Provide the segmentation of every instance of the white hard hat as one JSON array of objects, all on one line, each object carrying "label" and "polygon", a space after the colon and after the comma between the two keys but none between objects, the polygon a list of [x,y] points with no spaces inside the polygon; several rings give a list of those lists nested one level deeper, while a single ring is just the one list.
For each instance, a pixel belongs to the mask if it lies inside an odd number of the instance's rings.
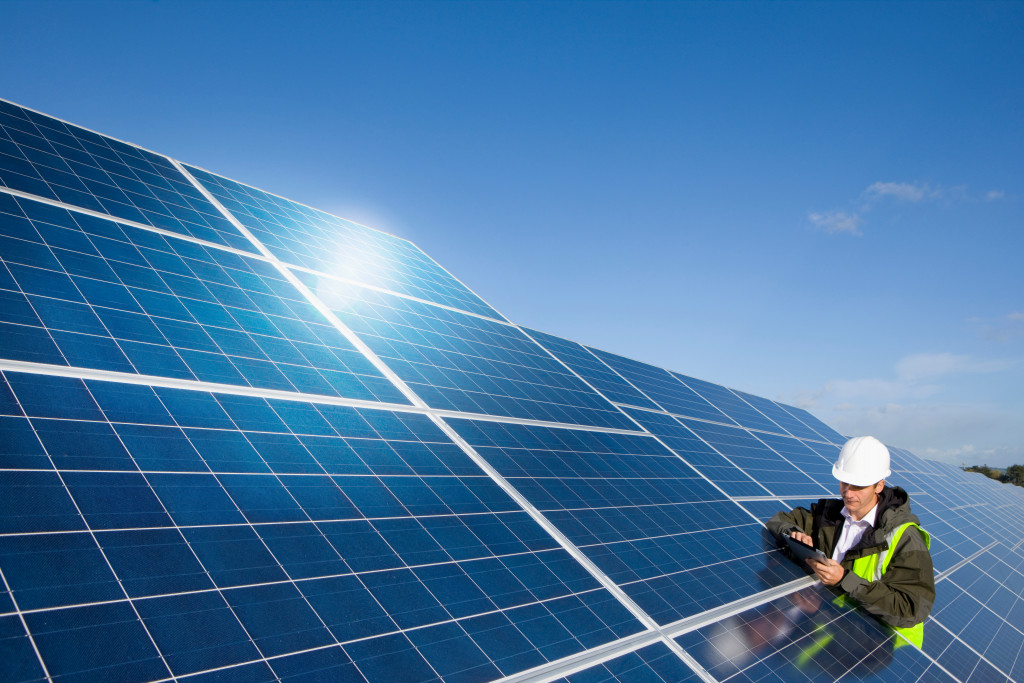
[{"label": "white hard hat", "polygon": [[845,443],[833,468],[832,473],[835,478],[842,482],[856,486],[868,486],[883,480],[891,474],[890,465],[890,454],[885,445],[875,438],[870,436],[853,437]]}]

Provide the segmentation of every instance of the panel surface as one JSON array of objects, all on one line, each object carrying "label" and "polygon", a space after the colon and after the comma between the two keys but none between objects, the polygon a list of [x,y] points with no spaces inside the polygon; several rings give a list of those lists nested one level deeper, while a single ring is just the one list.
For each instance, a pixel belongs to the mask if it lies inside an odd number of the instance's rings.
[{"label": "panel surface", "polygon": [[768,680],[801,682],[819,680],[909,681],[914,680],[955,681],[914,647],[895,647],[893,635],[874,620],[857,611],[833,606],[831,592],[817,588],[810,588],[676,638],[677,642],[698,659],[699,663],[717,679],[723,681],[755,681]]},{"label": "panel surface", "polygon": [[493,321],[355,286],[348,288],[346,296],[327,302],[335,313],[432,408],[528,419],[635,430],[636,425],[515,327]]},{"label": "panel surface", "polygon": [[21,198],[0,194],[0,263],[0,296],[5,301],[0,316],[0,352],[9,359],[172,378],[408,404],[401,393],[273,267],[264,261]]},{"label": "panel surface", "polygon": [[202,170],[189,165],[188,170],[251,232],[276,256],[287,263],[328,274],[335,274],[384,289],[493,318],[504,320],[499,314],[414,245],[407,241],[325,213]]},{"label": "panel surface", "polygon": [[762,526],[774,513],[837,494],[831,469],[844,437],[807,411],[512,324],[410,242],[0,101],[0,680],[488,681],[542,670],[568,681],[727,681],[816,680],[1024,681],[1024,491],[893,447],[891,484],[904,487],[931,541],[939,598],[925,626],[924,650],[894,647],[879,623],[812,590],[805,570],[782,555]]},{"label": "panel surface", "polygon": [[683,683],[700,680],[696,673],[685,665],[680,658],[662,643],[655,643],[646,647],[568,676],[559,680],[565,683]]},{"label": "panel surface", "polygon": [[657,410],[658,406],[600,360],[585,347],[579,344],[534,330],[528,329],[528,334],[602,394],[613,402]]},{"label": "panel surface", "polygon": [[667,412],[729,424],[736,423],[702,397],[681,382],[669,371],[650,365],[595,349],[590,349],[603,361]]},{"label": "panel surface", "polygon": [[458,432],[590,559],[650,616],[665,624],[801,576],[803,572],[790,564],[774,562],[775,552],[763,553],[761,525],[652,438],[457,420],[451,420]]},{"label": "panel surface", "polygon": [[[22,444],[0,458],[3,506],[0,522],[0,571],[11,591],[9,602],[22,614],[52,676],[92,674],[131,679],[150,679],[255,663],[281,677],[293,666],[327,666],[336,673],[357,672],[370,680],[390,680],[388,671],[399,665],[408,679],[426,680],[436,676],[481,680],[508,674],[637,632],[640,624],[425,416],[64,378],[5,373],[5,427]],[[18,623],[5,621],[6,628],[22,662],[25,642]],[[107,639],[117,639],[119,648],[97,647]]]},{"label": "panel surface", "polygon": [[164,157],[0,100],[0,186],[101,213],[247,251],[255,251],[251,243]]}]

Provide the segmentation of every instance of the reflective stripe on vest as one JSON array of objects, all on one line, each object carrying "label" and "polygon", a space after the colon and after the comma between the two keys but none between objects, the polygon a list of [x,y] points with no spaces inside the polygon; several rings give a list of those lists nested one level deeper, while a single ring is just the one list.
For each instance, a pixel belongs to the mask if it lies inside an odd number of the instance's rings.
[{"label": "reflective stripe on vest", "polygon": [[[854,561],[852,571],[858,576],[868,581],[876,581],[880,580],[892,561],[896,546],[907,528],[913,526],[920,532],[926,545],[930,550],[930,535],[917,524],[910,522],[902,525],[893,530],[886,538],[888,546],[883,559],[879,562],[880,553],[874,554],[859,558]],[[921,650],[923,643],[923,622],[910,627],[889,627],[906,640],[897,639],[895,646],[896,649],[907,643],[913,644]]]}]

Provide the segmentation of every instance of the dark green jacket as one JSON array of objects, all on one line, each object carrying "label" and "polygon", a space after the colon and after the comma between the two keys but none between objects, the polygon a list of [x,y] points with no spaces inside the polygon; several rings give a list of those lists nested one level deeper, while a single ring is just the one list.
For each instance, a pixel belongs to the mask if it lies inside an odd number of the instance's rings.
[{"label": "dark green jacket", "polygon": [[[841,565],[848,571],[835,587],[853,598],[868,612],[894,627],[909,627],[921,622],[928,616],[935,599],[934,570],[928,549],[920,533],[910,528],[900,538],[890,565],[879,581],[867,581],[852,572],[853,561],[860,557],[885,551],[888,547],[886,537],[900,525],[909,522],[917,523],[918,519],[910,510],[908,494],[900,487],[885,487],[881,493],[873,532],[865,532],[859,543],[848,551]],[[821,499],[808,510],[803,508],[777,513],[767,524],[767,528],[779,539],[783,533],[795,530],[808,534],[814,541],[815,546],[831,558],[845,519],[841,513],[844,503],[839,499]]]}]

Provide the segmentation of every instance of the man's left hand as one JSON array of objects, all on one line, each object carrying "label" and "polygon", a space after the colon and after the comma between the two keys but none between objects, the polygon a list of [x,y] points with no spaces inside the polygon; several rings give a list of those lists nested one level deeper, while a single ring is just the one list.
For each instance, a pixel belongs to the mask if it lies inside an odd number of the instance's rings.
[{"label": "man's left hand", "polygon": [[845,575],[845,570],[839,563],[832,559],[818,560],[808,559],[807,561],[811,568],[819,578],[822,584],[829,586],[833,586],[840,582]]}]

